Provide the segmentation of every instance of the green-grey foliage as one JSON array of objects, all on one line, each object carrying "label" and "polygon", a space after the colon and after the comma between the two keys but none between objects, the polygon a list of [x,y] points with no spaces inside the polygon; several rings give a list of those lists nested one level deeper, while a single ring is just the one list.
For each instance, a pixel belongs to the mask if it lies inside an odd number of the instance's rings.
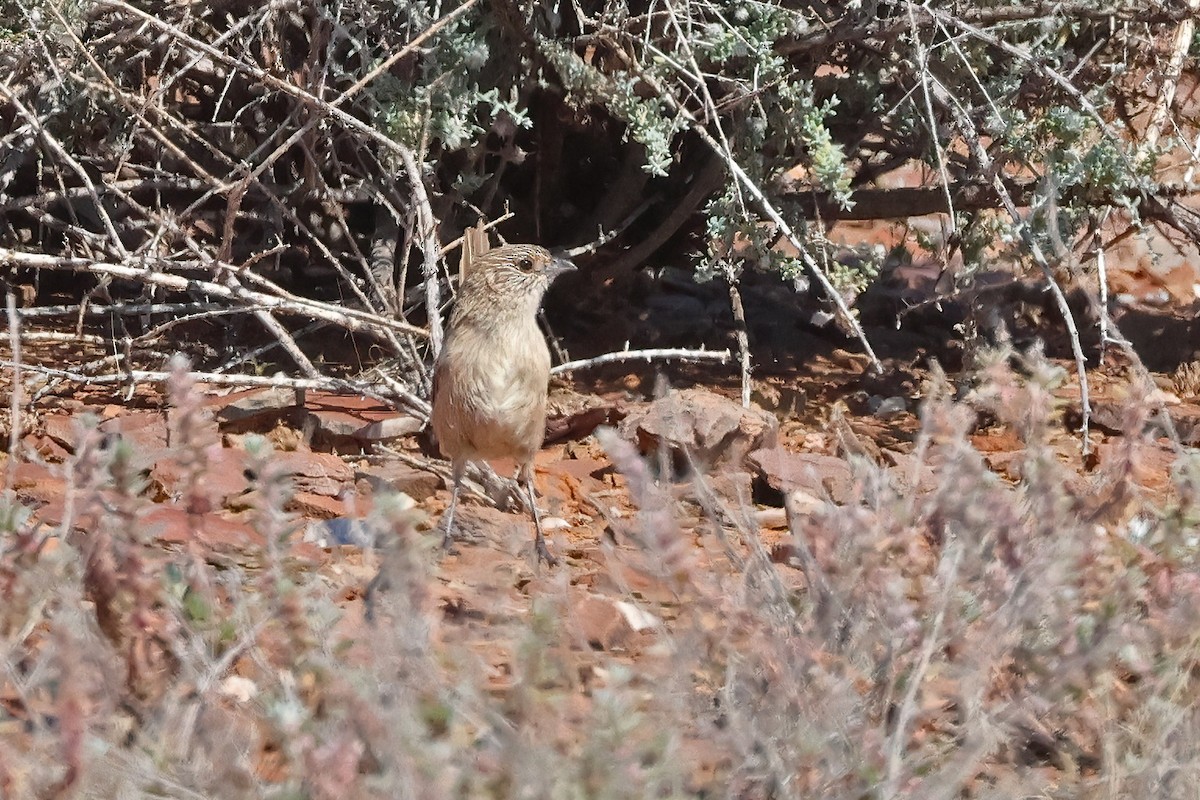
[{"label": "green-grey foliage", "polygon": [[[130,252],[170,259],[199,251],[279,277],[316,268],[333,277],[302,286],[379,311],[391,288],[411,288],[424,274],[398,268],[378,275],[367,254],[380,245],[380,218],[388,215],[403,232],[393,262],[406,265],[421,241],[411,226],[406,170],[395,149],[346,124],[321,104],[330,104],[415,152],[443,243],[480,218],[514,212],[504,235],[569,246],[594,241],[600,231],[629,226],[597,254],[606,261],[650,238],[671,245],[650,259],[692,259],[696,277],[736,279],[748,268],[790,278],[818,264],[848,296],[866,287],[895,263],[839,251],[827,235],[841,217],[890,220],[941,211],[947,236],[924,238],[934,259],[962,255],[961,282],[995,258],[1022,260],[1024,244],[994,193],[975,191],[970,200],[915,209],[881,196],[865,204],[858,189],[911,185],[989,188],[999,176],[1022,208],[1034,239],[1053,260],[1069,260],[1089,246],[1098,219],[1167,223],[1193,239],[1200,236],[1200,219],[1179,205],[1161,170],[1197,132],[1184,114],[1166,114],[1153,147],[1140,144],[1158,96],[1149,77],[1162,76],[1182,13],[1178,4],[975,2],[922,5],[895,0],[841,3],[688,0],[648,3],[513,1],[474,4],[305,0],[290,6],[191,8],[156,1],[140,5],[17,3],[0,4],[0,63],[10,66],[13,103],[5,118],[21,124],[35,118],[62,148],[38,136],[13,139],[0,164],[0,190],[36,201],[10,210],[0,244],[45,253],[124,260]],[[98,214],[84,175],[104,187],[144,181],[123,190],[104,189],[108,221]],[[387,61],[387,66],[348,99],[340,94]],[[985,171],[971,153],[977,139],[995,166]],[[798,236],[786,243],[771,217],[776,213]],[[717,186],[703,180],[714,160],[726,173]],[[279,256],[258,262],[262,253],[283,245]],[[751,186],[733,178],[734,164]]]}]

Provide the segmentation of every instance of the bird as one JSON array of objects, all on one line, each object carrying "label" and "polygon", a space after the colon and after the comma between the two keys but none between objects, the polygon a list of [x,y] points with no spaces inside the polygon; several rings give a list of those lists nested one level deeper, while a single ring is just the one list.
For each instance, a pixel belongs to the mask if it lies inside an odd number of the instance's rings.
[{"label": "bird", "polygon": [[512,458],[518,463],[518,479],[523,483],[534,524],[536,556],[552,567],[558,562],[546,545],[533,486],[533,459],[544,440],[547,396],[551,364],[550,353],[536,318],[546,291],[557,276],[577,269],[572,262],[534,244],[507,244],[479,254],[467,264],[441,350],[435,363],[432,391],[431,427],[442,454],[451,461],[453,482],[451,498],[444,520],[443,548],[450,548],[453,538],[453,520],[467,463],[481,459]]}]

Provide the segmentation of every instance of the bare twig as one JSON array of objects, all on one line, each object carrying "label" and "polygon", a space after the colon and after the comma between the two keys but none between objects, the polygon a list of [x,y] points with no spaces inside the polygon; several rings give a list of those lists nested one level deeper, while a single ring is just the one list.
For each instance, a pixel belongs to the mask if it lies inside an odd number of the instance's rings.
[{"label": "bare twig", "polygon": [[719,363],[727,363],[732,357],[730,350],[717,351],[674,349],[651,349],[649,350],[630,350],[608,353],[588,359],[577,360],[561,364],[552,369],[551,374],[556,375],[607,364],[634,361],[668,360],[691,361],[715,361]]},{"label": "bare twig", "polygon": [[751,372],[752,368],[748,327],[741,295],[736,280],[728,280],[728,287],[729,298],[734,321],[739,353],[741,380],[741,399],[743,407],[749,408],[751,393]]},{"label": "bare twig", "polygon": [[937,80],[932,80],[931,84],[940,103],[949,110],[969,150],[983,173],[994,175],[993,183],[1026,248],[1040,269],[1068,330],[1075,362],[1081,397],[1081,450],[1085,457],[1090,451],[1089,429],[1091,412],[1086,360],[1075,321],[1066,296],[1054,275],[1050,264],[1024,218],[1020,214],[1017,206],[993,165],[991,159],[982,144],[974,125],[956,99]]},{"label": "bare twig", "polygon": [[348,128],[365,136],[385,149],[402,157],[409,149],[376,130],[367,123],[319,98],[302,88],[279,78],[262,68],[238,58],[190,35],[176,26],[121,0],[100,0],[100,4],[120,9],[168,35],[182,46],[205,53],[217,62],[234,69],[274,89],[312,106],[333,117]]},{"label": "bare twig", "polygon": [[943,147],[939,139],[937,121],[934,112],[929,83],[928,53],[917,26],[916,16],[910,3],[908,10],[912,39],[917,52],[920,84],[924,110],[931,140],[936,158],[948,214],[950,233],[954,232],[957,225],[953,197],[950,192],[951,181]]},{"label": "bare twig", "polygon": [[[32,331],[26,330],[21,333],[21,338],[27,342],[52,342],[70,344],[88,344],[103,348],[109,345],[110,340],[100,336],[91,335],[60,331]],[[16,315],[19,320],[21,315],[18,310]]]},{"label": "bare twig", "polygon": [[155,314],[188,314],[192,318],[247,312],[254,307],[243,307],[231,309],[204,309],[201,303],[191,302],[187,303],[118,303],[110,305],[77,304],[50,306],[40,306],[17,309],[17,314],[23,319],[30,319],[61,316],[101,316],[111,314],[130,316],[141,316]]},{"label": "bare twig", "polygon": [[[281,345],[278,341],[264,343],[264,344],[247,351],[238,352],[222,363],[213,371],[217,373],[227,373],[234,368],[257,358],[272,351]],[[293,340],[298,340],[324,328],[328,323],[318,320],[299,329],[292,334]]]},{"label": "bare twig", "polygon": [[19,114],[24,117],[52,151],[65,162],[87,188],[94,204],[94,211],[104,226],[113,252],[123,258],[129,255],[124,246],[91,178],[83,167],[50,132],[46,130],[41,120],[32,111],[28,109],[4,82],[0,82],[0,96],[12,105]]},{"label": "bare twig", "polygon": [[[502,223],[512,218],[516,215],[511,212],[506,212],[493,220],[484,223],[482,227],[482,231],[489,231],[495,228]],[[465,235],[457,238],[442,247],[439,252],[439,257],[444,257],[462,245],[466,237]]]},{"label": "bare twig", "polygon": [[1176,29],[1170,56],[1158,84],[1158,98],[1145,134],[1143,156],[1153,152],[1157,145],[1170,113],[1176,91],[1196,28],[1196,15],[1200,8],[1200,0],[1188,0],[1187,5],[1190,14],[1181,21]]},{"label": "bare twig", "polygon": [[[654,200],[648,198],[637,205],[625,218],[621,220],[609,231],[600,230],[596,239],[561,251],[563,256],[573,259],[583,255],[594,253],[609,242],[615,239],[652,206]],[[671,234],[676,233],[681,225],[672,225],[665,220],[653,234],[645,239],[639,240],[638,247],[647,247],[646,242],[651,239],[659,240],[653,248],[649,248],[647,253],[651,252],[667,240],[670,234],[660,239],[660,231],[670,230]],[[633,263],[640,263],[643,258],[631,256],[629,250],[621,257]],[[687,205],[690,201],[686,198],[675,205],[670,216],[676,216],[678,207]],[[694,212],[698,202],[689,210],[689,215]]]},{"label": "bare twig", "polygon": [[400,155],[408,174],[416,210],[417,237],[424,256],[422,266],[429,331],[428,336],[434,359],[440,352],[442,340],[442,322],[440,314],[441,301],[438,265],[441,248],[438,242],[437,221],[432,211],[422,172],[414,153],[406,147],[401,147]]},{"label": "bare twig", "polygon": [[[371,304],[339,261],[296,215],[293,209],[284,204],[258,182],[258,175],[267,165],[261,163],[257,170],[246,174],[240,163],[231,165],[239,176],[232,186],[217,183],[205,171],[184,155],[179,155],[199,173],[208,177],[212,188],[192,205],[195,206],[219,190],[230,189],[219,260],[212,262],[214,267],[221,267],[220,261],[227,259],[234,232],[234,223],[242,196],[251,182],[259,186],[284,216],[309,238],[341,275],[344,282],[370,310]],[[316,369],[268,309],[258,308],[252,312],[273,336],[305,374],[313,378],[317,373]],[[129,107],[130,103],[126,95],[103,70],[93,55],[56,10],[60,22],[65,26],[76,46],[105,83],[106,88]],[[205,262],[212,261],[207,252],[191,241],[191,237],[178,229],[174,222],[156,214],[148,213],[147,216],[156,216],[162,226],[173,229],[192,245],[193,251]],[[393,332],[386,327],[381,327],[376,334],[388,340],[398,352],[400,345]],[[240,291],[240,280],[227,270],[223,283],[235,293]],[[177,129],[195,141],[197,135],[187,126],[179,123],[164,113],[164,117],[171,119]],[[162,141],[174,150],[179,150],[151,125],[146,126]],[[263,282],[249,271],[248,264],[241,274],[259,282]],[[122,192],[121,197],[132,207],[141,208]],[[139,107],[130,108],[137,118],[144,121]],[[223,155],[204,142],[207,147],[219,156]]]},{"label": "bare twig", "polygon": [[[849,308],[840,293],[809,253],[800,239],[773,204],[766,197],[762,191],[737,163],[731,160],[726,164],[733,175],[741,182],[782,234],[797,251],[806,268],[820,283],[826,295],[834,304],[845,323],[858,339],[876,372],[882,372],[883,366],[870,343],[857,317]],[[701,130],[697,132],[704,138],[708,135]],[[715,146],[710,137],[706,137],[711,146]]]},{"label": "bare twig", "polygon": [[[699,119],[654,76],[641,69],[635,64],[629,63],[630,69],[636,70],[641,78],[655,93],[718,158],[735,180],[735,186],[739,194],[743,189],[776,227],[782,237],[791,243],[808,272],[815,277],[845,323],[862,345],[875,371],[882,372],[882,364],[876,355],[860,323],[826,274],[808,252],[800,238],[759,186],[733,158],[731,149],[724,140],[724,133],[718,124],[717,129],[721,142],[708,131],[704,120]],[[695,69],[691,72],[681,65],[674,64],[675,68],[706,92],[705,82]]]},{"label": "bare twig", "polygon": [[[831,192],[806,189],[802,192],[784,191],[787,198],[807,217],[820,216],[827,220],[863,221],[906,218],[948,213],[953,209],[960,211],[975,211],[999,208],[1004,205],[992,182],[977,178],[969,178],[931,186],[858,187],[849,194],[853,207],[845,209]],[[1200,184],[1185,182],[1167,182],[1113,191],[1093,186],[1070,187],[1064,191],[1063,198],[1073,204],[1102,207],[1134,203],[1143,217],[1161,219],[1162,215],[1145,198],[1155,198],[1165,201],[1200,194]],[[1041,181],[1005,178],[1004,184],[1017,205],[1023,207],[1034,202],[1041,187]]]},{"label": "bare twig", "polygon": [[15,485],[21,425],[20,417],[23,389],[21,381],[21,356],[20,323],[17,313],[15,293],[10,290],[6,294],[6,307],[8,319],[8,329],[11,360],[10,365],[12,369],[10,391],[9,445],[5,484],[6,493],[11,492]]},{"label": "bare twig", "polygon": [[[242,288],[236,290],[224,285],[150,269],[83,259],[22,252],[0,247],[0,264],[6,263],[15,266],[110,275],[182,292],[201,292],[225,299],[240,300],[254,307],[268,308],[275,311],[322,319],[350,330],[378,336],[383,328],[424,338],[428,335],[424,329],[379,315],[290,295],[277,296]],[[166,261],[163,266],[179,268],[180,262]],[[191,266],[205,266],[197,263]]]},{"label": "bare twig", "polygon": [[[431,310],[428,337],[435,355],[440,348],[442,335],[441,320],[433,311],[440,307],[437,274],[437,263],[440,247],[437,243],[437,224],[430,205],[416,157],[410,148],[389,138],[349,113],[299,87],[280,79],[255,65],[234,57],[195,38],[178,28],[130,5],[122,0],[102,0],[103,4],[119,8],[141,19],[171,36],[182,45],[204,52],[213,58],[277,90],[302,101],[331,116],[350,129],[362,134],[400,157],[412,184],[413,200],[418,210],[419,237],[425,254],[424,275],[426,281],[427,307]],[[374,72],[363,81],[375,76]]]}]

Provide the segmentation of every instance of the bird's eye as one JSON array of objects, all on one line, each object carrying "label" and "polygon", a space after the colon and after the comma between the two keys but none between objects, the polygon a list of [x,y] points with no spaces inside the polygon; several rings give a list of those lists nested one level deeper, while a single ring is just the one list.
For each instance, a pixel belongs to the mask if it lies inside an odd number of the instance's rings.
[{"label": "bird's eye", "polygon": [[528,257],[524,257],[519,260],[518,265],[521,270],[527,272],[532,271],[534,266],[532,259]]}]

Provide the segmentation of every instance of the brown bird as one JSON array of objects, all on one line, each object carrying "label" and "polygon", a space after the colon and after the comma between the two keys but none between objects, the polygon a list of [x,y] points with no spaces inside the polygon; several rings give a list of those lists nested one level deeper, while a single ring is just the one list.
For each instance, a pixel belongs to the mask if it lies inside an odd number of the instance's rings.
[{"label": "brown bird", "polygon": [[533,460],[544,439],[547,391],[551,364],[549,350],[535,318],[545,293],[555,277],[576,267],[537,245],[506,245],[483,253],[468,265],[434,372],[431,423],[441,451],[452,462],[453,484],[451,501],[446,514],[443,546],[449,547],[453,534],[453,519],[467,462],[480,459],[511,458],[517,461],[535,525],[537,556],[551,565],[557,562],[546,547],[533,486]]}]

